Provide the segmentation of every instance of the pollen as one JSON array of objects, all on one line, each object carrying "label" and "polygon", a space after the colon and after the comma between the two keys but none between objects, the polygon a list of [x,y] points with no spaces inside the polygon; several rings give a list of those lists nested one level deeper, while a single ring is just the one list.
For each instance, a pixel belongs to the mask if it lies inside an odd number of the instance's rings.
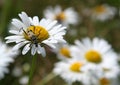
[{"label": "pollen", "polygon": [[108,79],[106,78],[101,78],[100,81],[100,85],[110,85],[110,83]]},{"label": "pollen", "polygon": [[60,49],[60,53],[64,56],[68,58],[72,57],[70,55],[70,50],[66,47],[64,47]]},{"label": "pollen", "polygon": [[56,15],[55,19],[59,21],[61,21],[65,20],[66,17],[64,12],[59,13],[58,15]]},{"label": "pollen", "polygon": [[49,33],[48,32],[44,27],[40,26],[32,26],[28,27],[26,31],[23,33],[25,38],[26,39],[32,41],[32,39],[30,38],[35,37],[37,39],[38,43],[43,42],[41,41],[45,40],[49,38]]},{"label": "pollen", "polygon": [[100,5],[102,6],[98,6],[94,8],[94,12],[98,14],[104,13],[106,11],[104,6]]},{"label": "pollen", "polygon": [[84,65],[80,62],[76,62],[72,64],[71,63],[70,69],[71,71],[76,72],[80,72],[80,68]]},{"label": "pollen", "polygon": [[85,54],[85,56],[86,60],[93,63],[100,63],[102,60],[101,56],[97,51],[91,50],[89,51]]}]

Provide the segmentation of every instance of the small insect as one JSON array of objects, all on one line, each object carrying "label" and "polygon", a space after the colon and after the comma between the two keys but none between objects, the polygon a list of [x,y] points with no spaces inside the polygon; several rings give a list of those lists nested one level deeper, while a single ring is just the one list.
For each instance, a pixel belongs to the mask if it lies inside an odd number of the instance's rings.
[{"label": "small insect", "polygon": [[25,31],[22,27],[21,30],[23,30],[24,34],[29,37],[33,44],[35,44],[36,47],[38,47],[38,38],[36,38],[40,35],[37,36],[34,34],[32,30],[29,30]]}]

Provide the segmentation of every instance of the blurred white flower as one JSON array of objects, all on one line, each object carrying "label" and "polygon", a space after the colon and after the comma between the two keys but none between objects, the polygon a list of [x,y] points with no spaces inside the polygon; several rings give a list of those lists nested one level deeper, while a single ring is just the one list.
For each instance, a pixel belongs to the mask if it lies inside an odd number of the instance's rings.
[{"label": "blurred white flower", "polygon": [[20,77],[22,75],[22,71],[21,67],[16,66],[16,68],[15,66],[13,70],[12,71],[12,75],[15,77]]},{"label": "blurred white flower", "polygon": [[[110,44],[108,44],[108,42],[103,39],[95,38],[92,40],[89,39],[89,38],[86,38],[82,39],[82,41],[76,40],[75,43],[76,45],[71,48],[73,51],[71,55],[72,57],[77,59],[79,60],[83,60],[90,65],[88,67],[87,69],[92,70],[100,69],[97,71],[101,70],[104,71],[104,70],[106,71],[107,69],[106,76],[108,75],[110,78],[110,76],[113,77],[117,75],[118,75],[120,69],[117,67],[115,66],[118,66],[118,58],[117,54],[112,50],[114,49],[112,49]],[[109,73],[111,70],[113,73],[114,74]],[[99,71],[98,73],[100,73]]]},{"label": "blurred white flower", "polygon": [[15,51],[11,50],[11,47],[9,47],[4,43],[0,40],[0,56],[1,54],[0,59],[0,78],[1,80],[4,76],[6,72],[7,74],[9,71],[7,66],[9,66],[9,64],[13,62],[15,57],[18,55],[18,50]]},{"label": "blurred white flower", "polygon": [[119,64],[117,64],[118,58],[117,54],[112,50],[114,49],[112,49],[110,44],[108,44],[108,42],[103,39],[95,38],[92,40],[88,39],[90,38],[85,38],[81,41],[77,40],[75,42],[76,45],[71,49],[74,49],[71,55],[76,58],[80,60],[84,60],[89,63],[98,66],[96,67],[104,68],[108,68],[111,66],[109,65],[115,66]]},{"label": "blurred white flower", "polygon": [[27,85],[29,77],[30,76],[23,76],[19,79],[19,83],[22,85]]},{"label": "blurred white flower", "polygon": [[82,41],[76,40],[75,43],[76,45],[71,47],[72,52],[71,56],[76,59],[82,61],[83,61],[88,64],[87,65],[85,68],[87,72],[90,76],[88,77],[89,83],[91,85],[114,85],[112,81],[110,84],[98,84],[98,82],[101,78],[110,79],[117,79],[117,78],[120,73],[120,68],[118,62],[118,58],[117,54],[112,50],[114,49],[112,49],[110,44],[108,44],[108,42],[103,39],[97,38],[92,39],[94,40],[90,40],[89,38],[85,38],[81,40]]},{"label": "blurred white flower", "polygon": [[58,48],[52,50],[57,54],[58,59],[62,60],[66,60],[71,58],[72,57],[71,54],[72,50],[70,48],[73,46],[66,43],[60,43],[55,46]]},{"label": "blurred white flower", "polygon": [[119,85],[119,80],[116,78],[111,78],[113,79],[102,77],[100,78],[95,78],[91,80],[93,80],[91,85]]},{"label": "blurred white flower", "polygon": [[104,21],[110,19],[112,19],[116,13],[116,11],[115,7],[112,7],[106,4],[102,4],[104,5],[99,5],[93,8],[91,12],[91,15],[93,19],[98,19],[96,20]]},{"label": "blurred white flower", "polygon": [[88,80],[89,82],[89,75],[86,73],[88,72],[86,68],[88,68],[85,66],[88,66],[84,63],[86,62],[75,60],[77,59],[69,59],[66,61],[61,61],[55,64],[55,67],[53,71],[55,74],[61,76],[67,83],[71,84],[75,82],[80,82],[86,85],[90,84],[89,83]]},{"label": "blurred white flower", "polygon": [[76,11],[75,13],[75,10],[71,7],[64,10],[63,11],[61,7],[57,5],[55,8],[49,7],[44,11],[44,16],[49,19],[54,20],[56,20],[60,23],[66,25],[73,24],[74,25],[78,24],[79,21],[81,21],[81,19],[78,15]]},{"label": "blurred white flower", "polygon": [[63,40],[63,35],[65,35],[66,30],[65,32],[66,27],[63,27],[59,24],[57,24],[57,21],[53,21],[46,19],[41,19],[39,22],[39,18],[36,16],[35,16],[32,18],[28,17],[28,15],[24,12],[23,12],[20,14],[19,15],[22,21],[18,20],[19,19],[14,19],[13,18],[12,23],[16,28],[16,29],[14,28],[9,31],[9,32],[13,34],[12,36],[9,36],[4,39],[7,39],[6,43],[8,43],[15,42],[16,44],[13,49],[15,50],[21,48],[23,45],[24,47],[22,51],[23,56],[25,54],[31,49],[31,54],[34,55],[35,55],[36,51],[38,54],[42,54],[42,56],[45,56],[46,54],[45,50],[43,46],[44,45],[40,46],[42,45],[40,44],[45,44],[53,48],[55,48],[55,47],[54,43],[55,44],[59,42],[65,42],[64,38]]},{"label": "blurred white flower", "polygon": [[[95,70],[93,71],[93,74],[91,74],[90,83],[91,85],[119,85],[120,82],[119,82],[119,80],[118,80],[118,72],[117,75],[115,73],[117,72],[115,72],[116,71],[116,69],[112,68],[112,70],[110,72],[106,72],[109,71],[109,70],[104,71],[103,72],[101,71],[101,74],[99,74],[100,70]],[[114,75],[114,77],[111,77],[109,76],[109,73],[110,75]],[[108,75],[106,75],[107,73]],[[120,71],[119,71],[120,72]],[[114,74],[115,74],[115,75]]]}]

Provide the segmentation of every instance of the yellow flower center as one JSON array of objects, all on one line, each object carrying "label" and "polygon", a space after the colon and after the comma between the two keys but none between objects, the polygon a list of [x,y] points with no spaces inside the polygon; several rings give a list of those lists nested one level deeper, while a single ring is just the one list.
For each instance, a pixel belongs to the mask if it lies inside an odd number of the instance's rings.
[{"label": "yellow flower center", "polygon": [[94,63],[100,63],[102,60],[101,56],[97,51],[92,50],[88,51],[85,55],[85,59],[86,57],[87,61]]},{"label": "yellow flower center", "polygon": [[68,48],[64,47],[60,49],[60,53],[64,56],[68,58],[72,57],[70,55],[70,50]]},{"label": "yellow flower center", "polygon": [[72,64],[71,63],[70,70],[76,72],[80,72],[80,69],[83,65],[84,64],[80,62],[76,62]]},{"label": "yellow flower center", "polygon": [[110,85],[110,81],[106,78],[101,78],[100,81],[100,85]]},{"label": "yellow flower center", "polygon": [[55,19],[61,22],[61,21],[65,20],[66,16],[65,16],[64,12],[59,13],[61,14],[56,15]]},{"label": "yellow flower center", "polygon": [[103,68],[103,71],[107,72],[111,70],[108,68]]},{"label": "yellow flower center", "polygon": [[104,13],[106,10],[105,11],[106,8],[105,7],[101,5],[102,6],[98,6],[94,8],[94,12],[98,14]]},{"label": "yellow flower center", "polygon": [[30,41],[35,44],[35,43],[39,43],[43,41],[44,40],[48,39],[49,38],[49,34],[47,30],[43,27],[39,26],[30,26],[30,28],[29,26],[25,32],[24,30],[24,34],[23,32],[25,39],[26,39]]}]

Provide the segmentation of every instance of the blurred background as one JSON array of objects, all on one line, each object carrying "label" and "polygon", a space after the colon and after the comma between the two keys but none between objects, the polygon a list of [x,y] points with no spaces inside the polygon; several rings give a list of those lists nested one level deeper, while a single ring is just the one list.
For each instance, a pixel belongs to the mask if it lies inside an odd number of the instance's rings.
[{"label": "blurred background", "polygon": [[[8,31],[12,18],[19,18],[17,13],[21,13],[23,11],[27,13],[30,17],[37,16],[41,19],[42,18],[44,17],[43,11],[49,6],[55,7],[57,5],[61,6],[62,9],[67,9],[65,8],[73,7],[74,9],[78,14],[80,18],[80,22],[76,25],[69,25],[68,28],[67,34],[65,35],[65,39],[68,43],[73,44],[74,44],[74,40],[79,39],[81,39],[86,37],[95,38],[93,37],[98,37],[106,39],[112,46],[115,51],[119,54],[120,54],[120,0],[0,0],[0,37],[1,37],[3,41],[5,41],[4,38],[9,35]],[[25,83],[28,77],[30,68],[31,60],[32,59],[30,54],[26,54],[28,55],[19,55],[15,60],[15,62],[10,64],[9,67],[10,71],[7,75],[6,73],[5,76],[1,81],[0,79],[0,85],[26,85]],[[47,55],[45,58],[40,56],[37,60],[37,64],[34,77],[32,83],[32,85],[34,85],[38,82],[39,82],[52,71],[54,64],[54,63],[58,61],[56,54],[54,54],[48,47],[47,50]],[[116,12],[113,18],[105,21],[94,20],[90,18],[89,13],[85,11],[102,4],[106,4],[110,6],[115,7],[116,11]],[[46,85],[65,85],[65,83],[61,78],[57,77],[47,83]]]}]

